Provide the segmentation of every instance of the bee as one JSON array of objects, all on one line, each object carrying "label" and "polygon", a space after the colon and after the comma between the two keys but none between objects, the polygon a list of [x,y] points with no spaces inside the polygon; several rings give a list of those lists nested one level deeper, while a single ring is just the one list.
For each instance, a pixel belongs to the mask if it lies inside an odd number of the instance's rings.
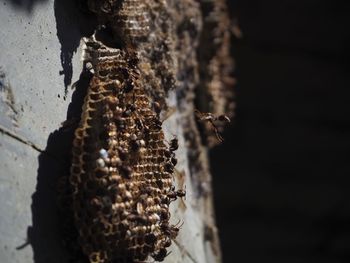
[{"label": "bee", "polygon": [[155,259],[153,260],[160,261],[158,262],[164,261],[165,257],[166,257],[172,252],[168,252],[166,248],[162,248],[155,254],[151,256]]},{"label": "bee", "polygon": [[209,122],[213,128],[216,136],[219,141],[223,143],[223,139],[219,132],[217,127],[215,123],[216,121],[225,122],[230,122],[230,118],[228,116],[224,115],[215,116],[214,114],[210,113],[203,113],[197,110],[195,110],[195,115],[199,121],[204,122]]},{"label": "bee", "polygon": [[177,150],[179,146],[178,144],[178,140],[176,136],[175,138],[173,138],[170,142],[170,146],[169,150],[172,151],[172,152]]}]

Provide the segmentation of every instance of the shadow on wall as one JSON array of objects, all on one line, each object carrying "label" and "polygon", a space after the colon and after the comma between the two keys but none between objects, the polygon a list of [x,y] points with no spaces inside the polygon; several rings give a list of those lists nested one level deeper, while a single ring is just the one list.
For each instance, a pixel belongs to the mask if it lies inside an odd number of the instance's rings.
[{"label": "shadow on wall", "polygon": [[67,119],[64,126],[50,134],[45,151],[39,155],[39,165],[36,190],[32,197],[32,219],[33,225],[28,228],[28,240],[33,249],[35,263],[49,262],[51,263],[86,262],[80,261],[83,257],[77,245],[77,233],[73,227],[74,221],[70,209],[70,198],[68,183],[68,179],[71,160],[71,151],[74,132],[79,121],[86,91],[88,85],[91,77],[90,73],[83,71],[76,85],[76,89],[72,97],[72,101],[69,106],[67,114]]},{"label": "shadow on wall", "polygon": [[[96,27],[96,19],[93,13],[89,12],[85,0],[54,0],[54,12],[56,23],[57,37],[61,46],[61,52],[60,56],[62,68],[59,72],[60,75],[64,75],[65,97],[66,98],[68,88],[72,83],[73,70],[72,59],[80,44],[82,37],[91,35]],[[15,9],[28,11],[31,14],[36,4],[44,3],[49,0],[4,0],[4,5],[10,3]]]},{"label": "shadow on wall", "polygon": [[[83,71],[80,76],[79,80],[74,84],[75,88],[67,113],[67,120],[63,126],[50,134],[45,151],[41,153],[38,159],[39,163],[37,182],[36,190],[32,197],[32,219],[33,225],[28,228],[28,240],[33,249],[35,263],[49,262],[51,263],[86,262],[77,245],[77,233],[73,226],[74,222],[70,208],[70,198],[68,183],[68,179],[71,160],[71,151],[74,132],[80,119],[82,107],[87,87],[90,81],[91,75],[89,72]],[[54,9],[58,39],[61,45],[61,60],[62,70],[60,73],[64,75],[64,82],[66,91],[71,82],[73,73],[72,62],[73,54],[77,51],[82,37],[92,34],[95,22],[92,14],[82,11],[78,4],[80,1],[66,0],[54,0]],[[14,4],[28,8],[33,6],[35,1],[19,1],[12,0]]]},{"label": "shadow on wall", "polygon": [[39,3],[47,2],[47,0],[7,0],[16,8],[25,10],[29,13],[31,13],[35,5]]},{"label": "shadow on wall", "polygon": [[73,73],[72,60],[73,56],[80,44],[82,37],[91,35],[96,27],[96,20],[94,14],[90,13],[87,8],[85,3],[83,1],[65,0],[54,0],[54,11],[56,20],[57,36],[61,45],[61,54],[60,54],[62,69],[59,74],[64,75],[65,95],[65,99],[67,94],[67,88],[71,85]]}]

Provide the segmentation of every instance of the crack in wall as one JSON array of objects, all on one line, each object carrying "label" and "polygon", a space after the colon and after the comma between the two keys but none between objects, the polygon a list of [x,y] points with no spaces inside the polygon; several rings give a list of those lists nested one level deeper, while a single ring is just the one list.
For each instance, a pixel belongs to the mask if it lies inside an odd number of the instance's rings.
[{"label": "crack in wall", "polygon": [[21,143],[31,147],[32,148],[37,151],[41,153],[42,153],[45,151],[39,147],[32,142],[24,138],[19,135],[12,132],[1,126],[0,127],[0,133],[1,133],[10,137]]}]

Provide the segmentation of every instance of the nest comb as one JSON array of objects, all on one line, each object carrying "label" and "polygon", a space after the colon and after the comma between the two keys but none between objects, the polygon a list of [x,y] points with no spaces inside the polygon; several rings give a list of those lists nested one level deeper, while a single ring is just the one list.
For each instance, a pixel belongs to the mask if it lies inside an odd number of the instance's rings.
[{"label": "nest comb", "polygon": [[70,180],[70,185],[72,189],[72,209],[74,213],[75,224],[79,234],[79,242],[84,254],[88,256],[91,263],[142,261],[151,256],[156,260],[162,261],[167,254],[166,249],[177,234],[179,227],[169,224],[169,203],[177,198],[177,193],[174,189],[172,175],[176,163],[173,151],[174,147],[168,147],[165,142],[160,120],[149,99],[141,85],[136,56],[131,52],[120,50],[111,59],[105,58],[97,63],[94,69],[95,73],[91,81],[85,100],[82,116],[79,126],[75,132]]}]

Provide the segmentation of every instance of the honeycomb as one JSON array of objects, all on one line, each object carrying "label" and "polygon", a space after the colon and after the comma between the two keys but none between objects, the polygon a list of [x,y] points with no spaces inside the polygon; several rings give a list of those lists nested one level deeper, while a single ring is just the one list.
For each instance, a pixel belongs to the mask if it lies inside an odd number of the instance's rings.
[{"label": "honeycomb", "polygon": [[[184,190],[175,190],[173,175],[177,160],[174,153],[178,147],[176,138],[166,143],[160,118],[160,112],[167,109],[166,100],[169,89],[176,89],[179,113],[183,114],[184,136],[188,143],[191,166],[196,167],[195,163],[201,164],[198,155],[204,155],[195,121],[194,108],[195,89],[202,83],[211,97],[212,103],[221,103],[225,107],[213,106],[214,112],[226,108],[222,93],[224,89],[222,76],[228,76],[230,61],[227,65],[222,61],[227,55],[227,24],[219,22],[220,12],[215,12],[215,20],[222,43],[210,49],[210,59],[200,60],[198,49],[205,49],[200,38],[209,26],[206,19],[209,15],[202,16],[203,6],[208,1],[178,0],[86,0],[87,8],[96,15],[99,24],[92,36],[84,39],[85,44],[83,57],[85,66],[92,74],[80,120],[73,143],[71,172],[68,180],[69,210],[72,214],[79,246],[90,263],[143,262],[150,256],[157,261],[163,261],[168,254],[168,248],[179,232],[180,224],[172,225],[170,221],[169,205],[176,199],[185,195]],[[201,81],[200,77],[205,75],[206,71],[210,77]],[[209,83],[221,83],[218,87]]]},{"label": "honeycomb", "polygon": [[[143,261],[150,255],[156,260],[162,261],[167,254],[167,249],[179,230],[178,226],[170,224],[169,204],[179,196],[185,195],[182,191],[175,191],[172,177],[176,160],[174,152],[177,148],[177,138],[166,145],[159,116],[141,84],[136,52],[117,49],[113,50],[103,49],[102,44],[97,47],[94,73],[85,100],[81,122],[74,135],[71,174],[69,179],[72,190],[75,225],[79,233],[79,242],[84,254],[88,256],[91,263],[114,262]],[[97,41],[87,42],[88,50],[97,45]],[[92,61],[95,53],[90,50]]]},{"label": "honeycomb", "polygon": [[91,11],[97,14],[101,24],[106,24],[113,30],[115,37],[120,39],[125,44],[135,46],[140,42],[146,41],[147,38],[150,33],[150,21],[151,23],[148,1],[132,0],[126,0],[122,1],[114,0],[88,0],[88,6]]}]

